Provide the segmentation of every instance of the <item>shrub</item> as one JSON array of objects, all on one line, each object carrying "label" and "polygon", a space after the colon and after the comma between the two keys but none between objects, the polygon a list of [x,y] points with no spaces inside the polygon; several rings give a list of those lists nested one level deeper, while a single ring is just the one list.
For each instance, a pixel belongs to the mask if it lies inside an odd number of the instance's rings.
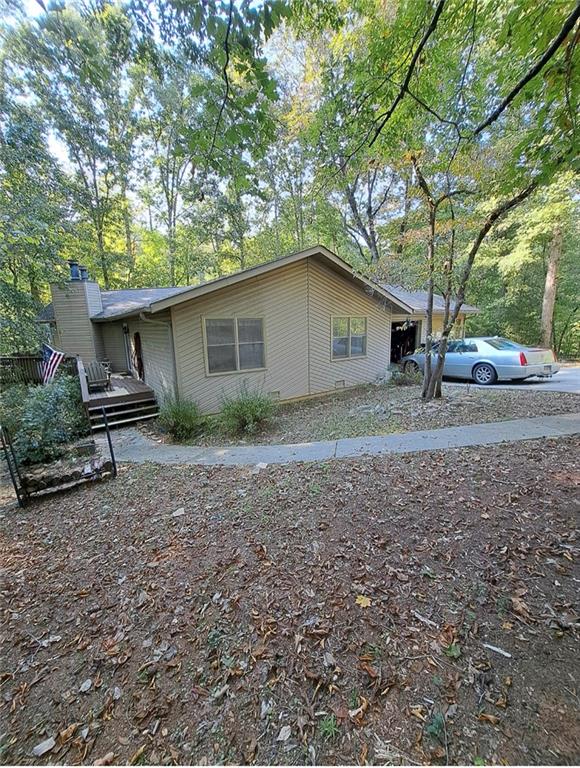
[{"label": "shrub", "polygon": [[175,397],[165,399],[160,411],[159,418],[159,423],[162,428],[171,435],[173,439],[179,442],[187,441],[198,435],[202,429],[204,421],[199,408],[195,402]]},{"label": "shrub", "polygon": [[5,427],[12,438],[17,434],[21,424],[25,405],[28,395],[28,387],[23,384],[18,384],[6,387],[0,396],[0,423]]},{"label": "shrub", "polygon": [[227,398],[223,400],[220,412],[220,420],[225,431],[231,434],[253,434],[262,428],[275,411],[275,403],[272,398],[258,391],[250,391],[244,386],[236,397]]},{"label": "shrub", "polygon": [[3,423],[9,430],[12,437],[16,454],[20,461],[25,464],[45,462],[58,458],[66,452],[66,443],[88,433],[89,427],[82,402],[79,384],[76,378],[68,376],[60,376],[49,384],[41,386],[13,387],[2,394],[2,403],[1,407]]},{"label": "shrub", "polygon": [[413,386],[420,385],[423,380],[423,374],[418,370],[404,370],[402,371],[394,371],[391,380],[395,386]]}]

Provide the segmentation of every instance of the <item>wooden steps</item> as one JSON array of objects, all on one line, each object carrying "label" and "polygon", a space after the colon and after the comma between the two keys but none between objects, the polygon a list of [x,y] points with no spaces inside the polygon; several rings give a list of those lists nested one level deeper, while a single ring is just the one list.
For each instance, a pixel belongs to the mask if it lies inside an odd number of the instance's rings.
[{"label": "wooden steps", "polygon": [[88,412],[92,431],[94,432],[104,428],[104,421],[102,411],[104,406],[109,426],[111,428],[125,425],[148,419],[155,418],[159,412],[159,406],[153,394],[149,397],[145,398],[140,398],[122,402],[112,402],[101,405],[89,405]]}]

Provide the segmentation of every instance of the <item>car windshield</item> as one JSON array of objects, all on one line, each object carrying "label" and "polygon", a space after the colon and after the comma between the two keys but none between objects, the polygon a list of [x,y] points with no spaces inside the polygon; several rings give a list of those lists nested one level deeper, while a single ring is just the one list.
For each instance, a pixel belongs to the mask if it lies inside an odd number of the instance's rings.
[{"label": "car windshield", "polygon": [[485,342],[497,350],[525,349],[522,345],[521,345],[503,338],[495,337],[497,338],[489,338],[485,339]]}]

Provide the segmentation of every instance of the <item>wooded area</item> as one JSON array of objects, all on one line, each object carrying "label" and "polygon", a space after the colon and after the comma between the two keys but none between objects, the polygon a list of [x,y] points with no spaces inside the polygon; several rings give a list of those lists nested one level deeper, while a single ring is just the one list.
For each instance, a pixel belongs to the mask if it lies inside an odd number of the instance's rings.
[{"label": "wooded area", "polygon": [[[42,330],[33,319],[48,295],[48,282],[64,277],[65,259],[76,258],[107,288],[190,284],[259,263],[320,242],[370,276],[444,294],[447,304],[444,338],[450,333],[462,299],[479,306],[483,312],[470,321],[469,332],[502,334],[524,343],[551,345],[561,356],[580,357],[580,275],[577,167],[578,103],[578,47],[580,4],[524,0],[361,0],[357,2],[326,0],[211,0],[206,3],[76,0],[58,2],[0,0],[2,13],[0,67],[0,291],[3,353],[36,350]],[[425,378],[425,396],[438,395],[441,365]]]}]

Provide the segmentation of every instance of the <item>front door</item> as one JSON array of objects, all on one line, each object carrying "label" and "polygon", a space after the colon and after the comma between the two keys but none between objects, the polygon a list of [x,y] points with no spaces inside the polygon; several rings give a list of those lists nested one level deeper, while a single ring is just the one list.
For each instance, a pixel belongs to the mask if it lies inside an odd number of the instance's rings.
[{"label": "front door", "polygon": [[132,364],[133,370],[137,375],[140,380],[144,380],[144,368],[142,354],[142,347],[140,333],[136,332],[133,336],[132,351]]}]

